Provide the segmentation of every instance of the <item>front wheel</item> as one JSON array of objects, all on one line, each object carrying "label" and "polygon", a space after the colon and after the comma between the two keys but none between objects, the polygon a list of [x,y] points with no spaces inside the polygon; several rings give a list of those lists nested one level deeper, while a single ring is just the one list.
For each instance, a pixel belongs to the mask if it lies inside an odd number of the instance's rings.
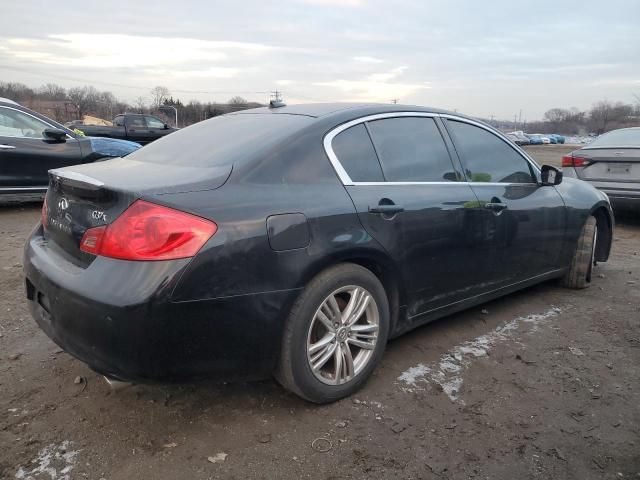
[{"label": "front wheel", "polygon": [[597,240],[597,223],[595,217],[589,216],[582,229],[576,248],[569,271],[565,275],[562,282],[565,287],[580,289],[586,288],[590,285],[593,266],[595,262],[595,255]]},{"label": "front wheel", "polygon": [[313,279],[304,290],[294,305],[288,318],[283,338],[281,355],[276,377],[283,386],[303,398],[315,403],[328,403],[352,394],[364,384],[381,358],[387,341],[389,325],[389,309],[387,296],[383,286],[374,274],[361,266],[353,264],[342,264],[326,270]]}]

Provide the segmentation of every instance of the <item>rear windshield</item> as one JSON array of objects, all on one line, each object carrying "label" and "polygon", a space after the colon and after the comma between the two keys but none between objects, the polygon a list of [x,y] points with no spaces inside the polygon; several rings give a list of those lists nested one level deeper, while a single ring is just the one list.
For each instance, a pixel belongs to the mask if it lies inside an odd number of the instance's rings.
[{"label": "rear windshield", "polygon": [[171,165],[201,167],[213,167],[228,166],[247,158],[259,151],[273,146],[292,133],[308,125],[314,118],[299,115],[277,114],[234,114],[215,117],[179,130],[164,137],[131,154],[126,158],[138,161]]},{"label": "rear windshield", "polygon": [[631,129],[622,129],[609,132],[600,136],[585,148],[626,147],[635,147],[640,148],[640,128],[635,128]]}]

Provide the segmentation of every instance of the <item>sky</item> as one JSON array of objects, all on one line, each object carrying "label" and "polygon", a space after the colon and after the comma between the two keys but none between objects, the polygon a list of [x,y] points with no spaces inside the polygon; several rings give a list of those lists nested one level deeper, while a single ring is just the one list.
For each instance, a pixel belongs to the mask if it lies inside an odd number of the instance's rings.
[{"label": "sky", "polygon": [[19,81],[33,87],[52,82],[67,87],[90,85],[109,91],[130,102],[139,96],[148,97],[150,88],[162,84],[184,103],[190,99],[223,102],[236,95],[266,103],[272,90],[281,90],[287,103],[355,101],[427,105],[487,118],[511,119],[522,111],[522,120],[537,120],[551,107],[587,109],[598,100],[633,102],[640,91],[640,0],[591,1],[417,0],[374,1],[366,0],[283,0],[276,2],[253,0],[191,0],[118,2],[85,0],[81,2],[24,0],[3,4],[0,20],[0,81]]}]

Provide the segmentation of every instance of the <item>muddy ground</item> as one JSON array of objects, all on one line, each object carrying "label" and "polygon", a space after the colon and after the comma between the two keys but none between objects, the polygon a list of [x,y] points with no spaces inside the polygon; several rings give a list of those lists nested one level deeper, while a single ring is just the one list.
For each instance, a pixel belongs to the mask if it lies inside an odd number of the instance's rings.
[{"label": "muddy ground", "polygon": [[[176,386],[133,386],[113,393],[96,373],[58,348],[35,326],[26,309],[21,266],[22,243],[39,216],[39,204],[11,204],[0,209],[0,477],[45,480],[78,479],[306,479],[468,479],[563,479],[640,478],[640,215],[636,213],[619,221],[611,261],[598,266],[594,286],[584,291],[567,290],[552,281],[428,325],[390,343],[382,363],[364,389],[352,398],[321,407],[303,402],[271,381],[228,385],[205,383]],[[552,158],[555,152],[542,150]]]}]

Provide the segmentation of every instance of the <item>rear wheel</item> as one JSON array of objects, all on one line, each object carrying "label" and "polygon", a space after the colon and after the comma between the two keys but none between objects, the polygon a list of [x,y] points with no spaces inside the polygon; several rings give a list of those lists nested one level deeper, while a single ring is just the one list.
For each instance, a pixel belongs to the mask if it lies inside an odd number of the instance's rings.
[{"label": "rear wheel", "polygon": [[590,285],[593,267],[595,263],[595,255],[597,240],[597,223],[595,217],[589,216],[582,229],[576,248],[569,271],[565,275],[562,281],[563,285],[570,288],[583,289]]},{"label": "rear wheel", "polygon": [[389,324],[389,308],[385,289],[375,275],[363,267],[353,264],[343,264],[324,271],[311,281],[293,306],[285,328],[279,365],[275,376],[283,386],[306,400],[317,403],[331,402],[352,394],[363,385],[381,358],[387,340]]}]

